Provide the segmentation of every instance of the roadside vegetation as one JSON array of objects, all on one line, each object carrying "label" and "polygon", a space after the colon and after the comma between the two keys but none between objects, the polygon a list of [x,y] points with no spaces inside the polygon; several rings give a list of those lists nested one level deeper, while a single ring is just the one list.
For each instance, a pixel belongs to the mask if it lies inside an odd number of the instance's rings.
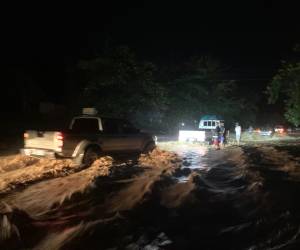
[{"label": "roadside vegetation", "polygon": [[[19,73],[16,84],[23,87],[27,90],[36,89],[21,97],[22,103],[20,116],[7,118],[7,124],[0,124],[3,129],[12,128],[14,124],[18,123],[18,131],[30,127],[39,127],[39,121],[49,124],[62,121],[79,113],[83,107],[91,106],[96,107],[101,115],[129,118],[140,127],[151,131],[167,133],[177,131],[182,121],[189,126],[194,126],[201,116],[207,114],[216,114],[222,116],[230,126],[238,121],[247,126],[255,122],[260,100],[252,87],[242,84],[242,80],[231,76],[230,68],[211,56],[198,55],[191,58],[185,58],[176,64],[168,63],[161,64],[156,62],[140,60],[134,51],[125,46],[118,46],[81,60],[76,65],[67,65],[66,77],[67,91],[64,101],[66,106],[65,113],[59,112],[43,116],[38,113],[38,103],[42,102],[45,91],[30,77]],[[36,94],[37,90],[41,94]]]},{"label": "roadside vegetation", "polygon": [[299,45],[294,48],[297,57],[292,61],[287,62],[283,62],[281,67],[273,78],[271,82],[267,88],[267,92],[269,96],[269,103],[272,104],[280,102],[284,102],[285,111],[284,115],[287,120],[292,124],[297,127],[300,125],[300,63],[299,59],[300,47]]}]

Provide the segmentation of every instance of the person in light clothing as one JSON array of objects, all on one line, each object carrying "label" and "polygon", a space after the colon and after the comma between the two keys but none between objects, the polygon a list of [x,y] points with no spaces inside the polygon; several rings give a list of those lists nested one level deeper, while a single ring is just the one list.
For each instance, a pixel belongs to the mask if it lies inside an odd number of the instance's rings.
[{"label": "person in light clothing", "polygon": [[221,148],[224,148],[225,144],[226,131],[225,128],[223,121],[222,123],[221,121],[220,126],[220,144]]},{"label": "person in light clothing", "polygon": [[237,123],[236,122],[235,131],[236,135],[236,139],[238,146],[240,144],[241,134],[241,126]]}]

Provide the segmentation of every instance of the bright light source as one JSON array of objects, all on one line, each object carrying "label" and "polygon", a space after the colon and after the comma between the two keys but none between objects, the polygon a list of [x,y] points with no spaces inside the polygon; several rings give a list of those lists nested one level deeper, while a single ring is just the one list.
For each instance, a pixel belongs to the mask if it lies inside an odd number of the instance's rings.
[{"label": "bright light source", "polygon": [[198,141],[202,142],[205,141],[205,131],[188,131],[180,130],[178,140],[182,142],[187,142],[187,141],[191,142]]}]

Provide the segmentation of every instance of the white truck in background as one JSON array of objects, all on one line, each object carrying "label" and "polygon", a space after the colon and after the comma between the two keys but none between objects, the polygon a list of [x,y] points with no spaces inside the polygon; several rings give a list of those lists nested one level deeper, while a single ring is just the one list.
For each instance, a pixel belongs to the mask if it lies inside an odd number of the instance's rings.
[{"label": "white truck in background", "polygon": [[200,142],[209,141],[213,138],[216,127],[225,122],[219,117],[215,115],[206,115],[202,117],[201,118],[198,125],[198,127],[194,130],[185,130],[184,127],[181,129],[179,131],[178,141],[183,142]]}]

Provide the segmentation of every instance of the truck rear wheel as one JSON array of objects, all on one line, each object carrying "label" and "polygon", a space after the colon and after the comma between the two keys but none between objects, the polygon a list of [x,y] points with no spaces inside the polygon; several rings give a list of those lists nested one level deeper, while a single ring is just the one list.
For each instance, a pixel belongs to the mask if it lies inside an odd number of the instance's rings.
[{"label": "truck rear wheel", "polygon": [[99,149],[95,147],[91,147],[87,149],[84,154],[82,162],[84,164],[90,166],[93,162],[99,158],[101,154],[100,149]]}]

